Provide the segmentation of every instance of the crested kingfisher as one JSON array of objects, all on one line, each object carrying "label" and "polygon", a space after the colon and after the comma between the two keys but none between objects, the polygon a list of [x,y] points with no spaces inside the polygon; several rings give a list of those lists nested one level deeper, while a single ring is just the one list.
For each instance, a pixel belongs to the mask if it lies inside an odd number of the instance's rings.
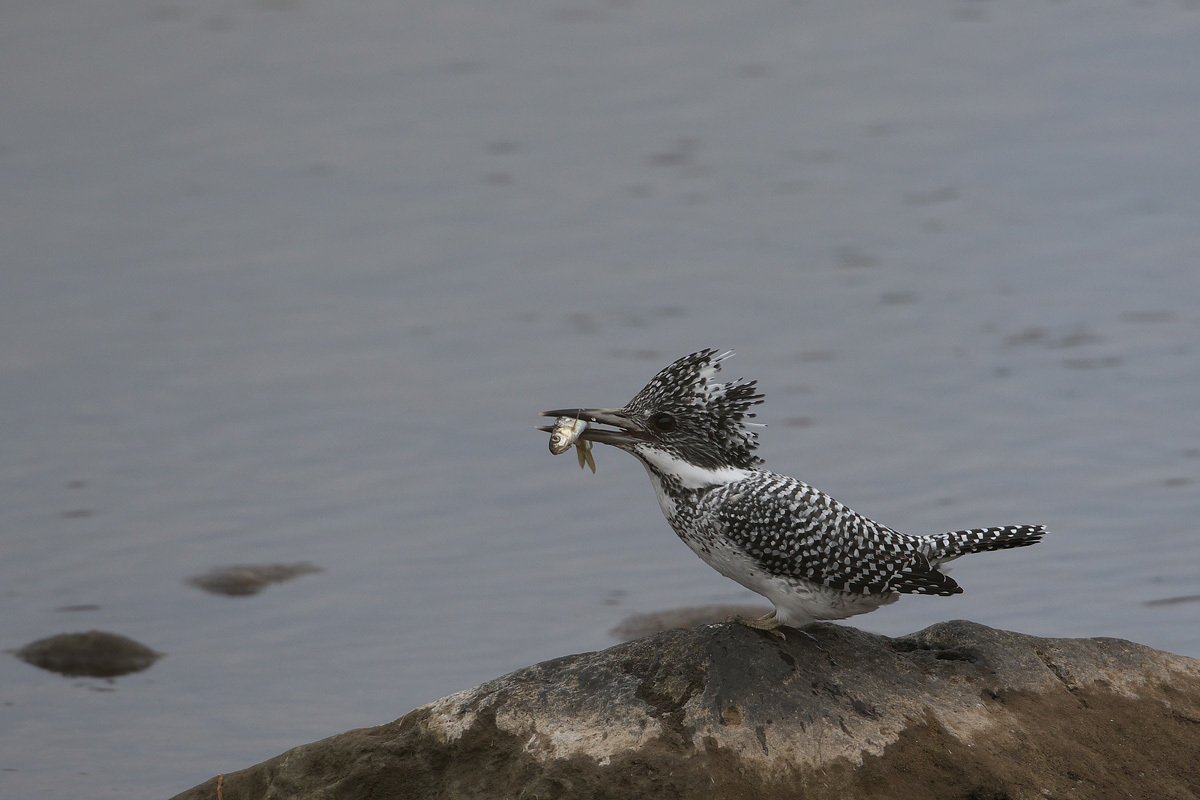
[{"label": "crested kingfisher", "polygon": [[[842,619],[871,611],[897,600],[901,594],[954,595],[963,591],[940,567],[964,554],[1028,546],[1037,543],[1046,532],[1042,525],[1020,525],[980,528],[930,535],[905,535],[861,515],[821,491],[797,479],[766,470],[754,452],[758,443],[750,408],[764,400],[753,381],[717,381],[722,362],[733,353],[706,349],[679,359],[661,371],[621,409],[576,408],[545,411],[541,416],[554,417],[585,447],[594,442],[614,446],[636,457],[648,472],[663,514],[680,539],[714,570],[772,601],[775,610],[759,619],[739,619],[743,624],[780,635],[779,626],[798,628],[815,621]],[[559,440],[553,453],[570,449]],[[548,426],[540,430],[557,433],[561,428]]]}]

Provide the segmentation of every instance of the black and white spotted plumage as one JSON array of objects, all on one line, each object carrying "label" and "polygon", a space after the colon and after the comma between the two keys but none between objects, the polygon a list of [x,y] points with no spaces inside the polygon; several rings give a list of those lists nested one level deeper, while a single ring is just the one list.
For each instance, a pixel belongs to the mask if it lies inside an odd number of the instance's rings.
[{"label": "black and white spotted plumage", "polygon": [[864,517],[804,482],[763,469],[755,453],[757,434],[749,429],[750,407],[763,401],[753,382],[720,382],[715,378],[728,354],[706,349],[683,358],[664,369],[623,408],[544,412],[555,417],[566,413],[616,429],[590,428],[583,437],[622,448],[639,459],[649,474],[665,517],[682,540],[715,570],[773,601],[777,623],[796,626],[820,619],[838,619],[874,610],[906,593],[950,595],[963,591],[939,566],[964,554],[1027,546],[1044,536],[1044,527],[1024,525],[973,529],[925,536],[903,534]]}]

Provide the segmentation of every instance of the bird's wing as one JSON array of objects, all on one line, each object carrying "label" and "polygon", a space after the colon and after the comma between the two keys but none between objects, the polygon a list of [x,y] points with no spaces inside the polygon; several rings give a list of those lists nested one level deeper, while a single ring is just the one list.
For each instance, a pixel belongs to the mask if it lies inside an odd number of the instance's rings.
[{"label": "bird's wing", "polygon": [[802,578],[842,591],[863,594],[891,592],[938,594],[954,594],[962,591],[952,579],[937,570],[919,548],[919,540],[873,522],[816,489],[793,478],[763,471],[748,479],[716,488],[707,494],[703,502],[721,534],[771,574]]}]

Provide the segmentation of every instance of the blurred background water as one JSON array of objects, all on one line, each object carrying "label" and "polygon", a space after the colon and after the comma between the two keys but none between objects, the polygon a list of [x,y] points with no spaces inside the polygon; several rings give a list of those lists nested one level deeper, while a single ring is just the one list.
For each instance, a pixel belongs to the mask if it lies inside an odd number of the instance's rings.
[{"label": "blurred background water", "polygon": [[[957,562],[963,596],[906,599],[853,624],[894,635],[956,617],[1045,636],[1117,636],[1200,657],[1199,602],[1155,602],[1200,594],[1200,275],[1200,12],[1195,2],[856,0],[846,3],[587,0],[314,3],[303,0],[8,2],[0,13],[0,650],[68,630],[111,629],[168,654],[148,671],[110,681],[58,677],[9,657],[0,660],[0,796],[162,797],[321,737],[389,721],[418,705],[542,659],[612,645],[611,629],[630,614],[756,598],[702,565],[668,530],[641,467],[619,451],[596,449],[597,475],[548,454],[537,411],[569,405],[620,405],[673,358],[703,347],[737,348],[726,374],[760,380],[767,466],[812,482],[863,513],[909,533],[1042,521],[1052,532],[1041,546]],[[206,594],[185,580],[218,565],[303,561],[323,569],[244,598]]]}]

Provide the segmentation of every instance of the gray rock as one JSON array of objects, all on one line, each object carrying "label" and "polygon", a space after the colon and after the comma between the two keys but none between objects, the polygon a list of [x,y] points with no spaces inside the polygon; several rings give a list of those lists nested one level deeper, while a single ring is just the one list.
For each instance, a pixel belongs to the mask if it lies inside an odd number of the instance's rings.
[{"label": "gray rock", "polygon": [[[1042,639],[957,620],[895,640],[836,625],[812,625],[814,640],[794,632],[783,642],[733,623],[669,631],[608,649],[546,661],[424,706],[387,725],[340,734],[220,778],[223,800],[251,798],[683,798],[1017,798],[1196,797],[1200,790],[1200,662],[1117,639]],[[177,800],[216,798],[217,778],[178,796]]]},{"label": "gray rock", "polygon": [[269,584],[287,581],[302,575],[322,572],[321,568],[309,562],[300,562],[293,564],[257,564],[237,565],[215,568],[206,573],[188,578],[187,582],[208,592],[230,596],[248,596],[256,594]]},{"label": "gray rock", "polygon": [[131,638],[105,631],[93,631],[60,634],[32,642],[13,652],[15,656],[36,667],[71,677],[88,677],[113,678],[147,669],[164,655]]}]

